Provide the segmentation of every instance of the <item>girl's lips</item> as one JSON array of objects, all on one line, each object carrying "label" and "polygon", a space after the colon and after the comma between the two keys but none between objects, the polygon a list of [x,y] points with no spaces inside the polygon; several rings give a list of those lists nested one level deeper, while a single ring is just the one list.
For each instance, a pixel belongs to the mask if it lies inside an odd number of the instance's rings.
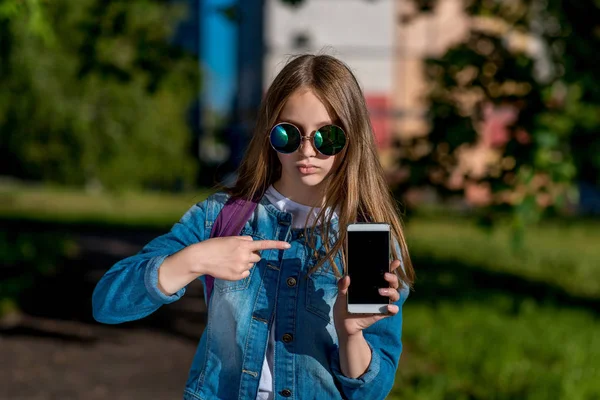
[{"label": "girl's lips", "polygon": [[307,165],[305,166],[299,166],[297,167],[301,174],[306,175],[314,174],[316,172],[317,168],[311,165]]}]

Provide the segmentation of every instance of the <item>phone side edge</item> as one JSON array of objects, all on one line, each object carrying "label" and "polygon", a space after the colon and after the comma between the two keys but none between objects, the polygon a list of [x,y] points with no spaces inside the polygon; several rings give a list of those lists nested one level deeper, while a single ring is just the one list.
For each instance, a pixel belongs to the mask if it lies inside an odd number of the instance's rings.
[{"label": "phone side edge", "polygon": [[348,312],[351,314],[388,314],[388,304],[384,303],[378,304],[348,304]]},{"label": "phone side edge", "polygon": [[391,231],[390,225],[385,223],[353,223],[347,225],[347,231],[351,232],[358,231]]}]

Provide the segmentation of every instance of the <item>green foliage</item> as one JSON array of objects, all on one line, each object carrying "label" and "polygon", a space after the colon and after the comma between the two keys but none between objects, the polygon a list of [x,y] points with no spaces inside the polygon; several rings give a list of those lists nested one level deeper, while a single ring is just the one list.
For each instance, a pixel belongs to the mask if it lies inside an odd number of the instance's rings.
[{"label": "green foliage", "polygon": [[74,242],[69,239],[68,235],[64,233],[58,234],[53,232],[37,233],[10,232],[4,229],[0,234],[0,257],[3,261],[2,278],[0,282],[0,317],[5,314],[18,309],[18,304],[23,292],[29,289],[35,284],[56,273],[64,258],[77,251]]},{"label": "green foliage", "polygon": [[60,0],[42,5],[38,4],[29,10],[43,10],[45,26],[50,27],[54,39],[50,44],[38,35],[32,35],[28,22],[34,19],[32,12],[3,7],[5,18],[0,19],[0,39],[5,44],[0,62],[0,125],[2,129],[1,156],[6,161],[2,173],[29,179],[41,180],[73,185],[88,185],[115,188],[148,186],[171,187],[191,184],[196,169],[190,148],[191,134],[186,123],[186,113],[198,88],[197,63],[193,58],[169,43],[175,24],[182,15],[182,10],[158,1],[112,2],[93,0],[71,1]]},{"label": "green foliage", "polygon": [[[600,83],[596,69],[597,53],[594,49],[600,48],[600,38],[596,25],[579,23],[600,17],[600,4],[592,0],[569,2],[554,0],[538,1],[520,0],[506,2],[483,0],[465,0],[465,11],[475,19],[466,41],[450,49],[440,58],[427,60],[426,74],[431,85],[429,95],[431,128],[427,137],[404,142],[401,165],[410,169],[410,179],[400,187],[399,191],[418,186],[432,186],[444,197],[465,194],[467,186],[476,186],[490,192],[489,199],[483,203],[485,217],[495,220],[497,216],[509,210],[513,216],[513,228],[521,235],[527,225],[536,221],[545,210],[562,211],[567,199],[574,201],[573,183],[578,180],[600,186],[600,140],[596,139],[600,126]],[[493,161],[488,161],[483,174],[459,168],[466,149],[479,148],[497,154]],[[421,11],[428,11],[437,6],[433,0],[413,0]],[[490,121],[502,126],[490,127]],[[457,169],[461,178],[455,176]]]},{"label": "green foliage", "polygon": [[25,26],[30,33],[45,41],[46,44],[53,44],[55,39],[53,32],[47,22],[44,8],[41,0],[2,0],[0,3],[0,23],[19,17],[24,17],[20,22],[25,22]]}]

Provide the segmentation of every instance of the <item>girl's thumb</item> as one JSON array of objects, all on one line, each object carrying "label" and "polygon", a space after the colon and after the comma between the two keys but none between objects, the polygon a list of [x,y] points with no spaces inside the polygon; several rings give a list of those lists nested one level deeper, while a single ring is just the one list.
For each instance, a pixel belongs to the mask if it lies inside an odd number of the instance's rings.
[{"label": "girl's thumb", "polygon": [[338,296],[346,296],[347,294],[348,288],[350,284],[350,278],[349,276],[345,276],[338,281]]}]

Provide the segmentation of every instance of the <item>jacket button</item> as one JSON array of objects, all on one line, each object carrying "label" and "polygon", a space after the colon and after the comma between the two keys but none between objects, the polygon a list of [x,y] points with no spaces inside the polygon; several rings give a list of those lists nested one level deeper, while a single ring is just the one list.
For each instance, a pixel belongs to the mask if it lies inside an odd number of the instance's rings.
[{"label": "jacket button", "polygon": [[289,343],[293,341],[293,336],[290,334],[284,334],[282,338],[283,342],[285,343]]},{"label": "jacket button", "polygon": [[281,395],[284,397],[291,397],[292,393],[289,389],[285,389],[281,391]]},{"label": "jacket button", "polygon": [[288,278],[287,278],[286,282],[289,288],[290,287],[294,287],[297,283],[296,279],[294,277],[290,277]]}]

